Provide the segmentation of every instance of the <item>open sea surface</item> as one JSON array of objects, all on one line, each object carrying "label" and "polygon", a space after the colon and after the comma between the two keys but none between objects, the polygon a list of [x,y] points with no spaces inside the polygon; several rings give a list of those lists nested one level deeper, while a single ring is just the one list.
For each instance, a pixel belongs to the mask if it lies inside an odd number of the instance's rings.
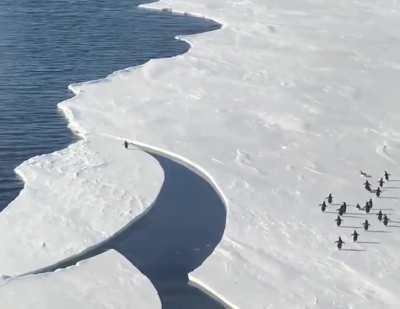
[{"label": "open sea surface", "polygon": [[141,9],[136,6],[149,1],[139,0],[1,0],[0,5],[0,212],[18,195],[24,184],[14,173],[15,167],[29,158],[61,149],[73,142],[75,138],[67,127],[66,121],[57,109],[55,104],[71,96],[66,87],[72,83],[99,79],[117,70],[141,64],[153,58],[171,57],[185,52],[189,47],[187,43],[175,40],[174,36],[181,34],[192,34],[215,29],[220,26],[209,20],[187,16]]}]

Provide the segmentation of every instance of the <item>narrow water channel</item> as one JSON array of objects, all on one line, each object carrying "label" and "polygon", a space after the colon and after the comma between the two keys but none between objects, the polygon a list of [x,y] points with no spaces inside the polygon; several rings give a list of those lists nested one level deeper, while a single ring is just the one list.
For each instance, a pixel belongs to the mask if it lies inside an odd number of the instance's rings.
[{"label": "narrow water channel", "polygon": [[[168,158],[152,154],[153,157],[157,159],[164,171],[165,178],[161,191],[149,212],[138,220],[134,220],[120,233],[99,246],[86,252],[81,255],[42,269],[34,273],[40,273],[49,272],[74,265],[82,260],[87,259],[111,249],[115,249],[123,255],[137,268],[151,280],[160,297],[163,309],[220,309],[225,308],[224,304],[190,284],[188,280],[188,273],[199,267],[215,249],[223,235],[226,222],[226,208],[221,198],[212,186],[196,173],[184,166]],[[130,151],[141,151],[134,149]]]},{"label": "narrow water channel", "polygon": [[147,215],[133,225],[122,234],[111,240],[105,247],[116,249],[126,257],[152,281],[158,292],[164,309],[189,308],[197,309],[211,308],[225,308],[221,304],[198,289],[188,284],[188,273],[199,267],[204,260],[211,254],[221,239],[225,228],[226,216],[226,210],[222,200],[210,184],[197,174],[185,167],[165,157],[155,156],[164,170],[165,180],[161,191],[153,207]]}]

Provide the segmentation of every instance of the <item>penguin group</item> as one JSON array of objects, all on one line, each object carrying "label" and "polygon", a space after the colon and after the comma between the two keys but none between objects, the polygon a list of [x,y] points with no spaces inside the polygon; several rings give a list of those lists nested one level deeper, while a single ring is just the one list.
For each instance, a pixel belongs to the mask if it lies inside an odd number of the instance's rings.
[{"label": "penguin group", "polygon": [[[380,198],[384,188],[385,183],[390,182],[390,174],[386,171],[384,171],[383,177],[379,178],[377,188],[373,190],[371,183],[367,180],[363,183],[364,189],[373,194],[378,198]],[[346,202],[343,202],[337,210],[337,216],[335,220],[336,226],[340,227],[344,221],[344,217],[343,217],[346,213],[349,206]],[[364,206],[362,206],[358,203],[354,206],[358,211],[363,212],[368,215],[371,211],[374,205],[372,198],[365,202]],[[329,206],[336,205],[339,204],[333,204],[333,200],[334,198],[332,193],[329,193],[327,197],[323,201],[320,205],[322,212],[325,212]],[[385,226],[388,226],[390,220],[387,214],[384,214],[381,209],[379,212],[375,213],[377,217],[377,221],[381,223]],[[371,224],[366,218],[360,225],[366,232],[370,229]],[[339,239],[335,242],[338,249],[341,250],[345,243],[339,235]],[[353,242],[357,242],[360,236],[360,235],[355,229],[351,235]],[[361,172],[361,175],[367,178],[372,177],[365,172]]]}]

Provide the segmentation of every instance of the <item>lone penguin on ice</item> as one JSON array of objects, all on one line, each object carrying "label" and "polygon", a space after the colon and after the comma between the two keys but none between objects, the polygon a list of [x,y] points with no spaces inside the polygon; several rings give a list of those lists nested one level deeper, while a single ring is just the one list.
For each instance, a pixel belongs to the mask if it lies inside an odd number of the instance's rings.
[{"label": "lone penguin on ice", "polygon": [[356,206],[357,209],[360,210],[361,210],[361,207],[359,203],[357,203]]},{"label": "lone penguin on ice", "polygon": [[383,178],[379,178],[381,179],[378,181],[380,187],[382,188],[384,184],[384,182]]},{"label": "lone penguin on ice", "polygon": [[125,139],[124,144],[124,148],[127,149],[128,149],[128,143]]},{"label": "lone penguin on ice", "polygon": [[324,212],[326,210],[327,206],[324,200],[321,205],[321,211]]},{"label": "lone penguin on ice", "polygon": [[368,231],[370,224],[368,221],[369,220],[365,220],[363,224],[364,230],[367,231]]},{"label": "lone penguin on ice", "polygon": [[334,242],[337,244],[337,248],[340,250],[341,250],[344,243],[340,236],[338,237],[340,238],[336,241]]},{"label": "lone penguin on ice", "polygon": [[378,220],[381,221],[382,221],[383,215],[382,211],[380,210],[377,215]]},{"label": "lone penguin on ice", "polygon": [[340,226],[342,222],[342,220],[340,216],[338,215],[336,219],[335,219],[337,226]]},{"label": "lone penguin on ice", "polygon": [[351,235],[353,238],[353,242],[356,242],[358,239],[359,235],[355,229]]},{"label": "lone penguin on ice", "polygon": [[371,197],[369,200],[370,209],[372,209],[373,205],[373,202]]},{"label": "lone penguin on ice", "polygon": [[329,204],[331,204],[333,200],[333,197],[331,193],[330,192],[327,198]]},{"label": "lone penguin on ice", "polygon": [[381,192],[382,192],[380,188],[379,187],[375,190],[377,191],[375,192],[377,197],[379,198],[381,194]]},{"label": "lone penguin on ice", "polygon": [[387,226],[389,222],[389,217],[388,219],[387,215],[384,215],[383,219],[383,223],[386,227]]},{"label": "lone penguin on ice", "polygon": [[384,172],[384,176],[387,182],[388,180],[389,182],[389,178],[390,174],[386,171]]}]

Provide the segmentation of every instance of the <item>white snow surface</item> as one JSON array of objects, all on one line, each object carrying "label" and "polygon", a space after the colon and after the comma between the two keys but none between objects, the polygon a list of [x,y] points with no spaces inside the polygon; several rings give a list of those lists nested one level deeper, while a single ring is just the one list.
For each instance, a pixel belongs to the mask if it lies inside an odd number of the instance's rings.
[{"label": "white snow surface", "polygon": [[[398,253],[400,230],[394,227],[385,228],[371,215],[372,230],[391,233],[361,232],[361,240],[372,243],[352,244],[350,236],[354,228],[335,228],[335,214],[321,214],[318,205],[332,191],[338,202],[363,203],[371,196],[362,189],[361,168],[378,178],[386,168],[400,178],[398,163],[400,159],[400,117],[398,111],[400,67],[400,4],[396,1],[366,0],[362,1],[236,0],[164,0],[150,6],[210,17],[223,24],[222,30],[184,38],[193,46],[189,52],[175,58],[151,61],[143,66],[119,72],[100,82],[70,87],[80,95],[60,105],[74,116],[72,128],[85,132],[95,132],[146,143],[184,157],[205,170],[219,187],[227,202],[228,218],[223,240],[212,255],[191,276],[239,308],[398,308],[400,301],[400,257]],[[383,195],[395,197],[374,202],[396,219],[400,191],[392,190]],[[343,226],[359,226],[366,216],[345,217]],[[346,242],[345,248],[367,251],[337,251],[334,242],[340,234]]]},{"label": "white snow surface", "polygon": [[24,309],[28,308],[35,309],[69,309],[74,308],[97,309],[119,309],[144,308],[148,309],[157,308],[161,306],[155,290],[149,280],[145,277],[122,256],[114,251],[109,251],[103,254],[82,262],[75,266],[55,272],[12,279],[3,283],[0,289],[1,308]]},{"label": "white snow surface", "polygon": [[25,187],[20,194],[0,215],[0,275],[16,275],[36,270],[77,254],[109,238],[136,217],[148,210],[158,194],[163,182],[163,172],[157,161],[149,155],[136,149],[124,150],[122,141],[88,134],[85,138],[63,150],[55,153],[32,158],[17,168],[17,172],[24,179]]},{"label": "white snow surface", "polygon": [[[400,303],[400,255],[400,229],[394,224],[386,229],[371,214],[371,233],[361,232],[359,245],[351,243],[350,234],[367,217],[358,214],[344,218],[344,228],[335,228],[335,213],[322,214],[317,205],[332,191],[337,202],[362,203],[371,196],[362,189],[361,168],[373,175],[373,186],[386,168],[400,181],[400,116],[398,107],[400,70],[400,5],[397,0],[341,0],[333,1],[309,0],[164,0],[149,6],[156,8],[167,8],[213,18],[224,25],[221,30],[184,38],[193,46],[189,52],[179,57],[151,61],[145,65],[116,73],[102,81],[70,86],[77,96],[59,105],[69,118],[71,128],[85,136],[85,144],[95,136],[114,136],[154,146],[183,157],[207,172],[225,198],[228,214],[225,233],[218,249],[190,276],[238,308],[398,308]],[[29,161],[21,170],[28,185],[21,195],[0,217],[0,264],[0,273],[13,273],[48,263],[106,237],[102,231],[116,230],[115,216],[101,218],[97,201],[91,201],[93,187],[87,177],[74,177],[74,165],[67,162],[83,160],[77,144],[60,153]],[[134,186],[139,186],[146,205],[150,205],[162,181],[162,173],[154,162],[142,153],[142,158],[134,161],[132,168],[145,164]],[[383,208],[393,220],[399,220],[399,182],[390,182],[381,200],[374,199],[374,209]],[[62,211],[70,208],[59,205],[79,196],[87,202],[88,209],[79,215],[61,214],[53,209],[42,211],[52,205]],[[53,195],[42,192],[48,176],[45,172],[31,174],[38,162],[40,170],[47,171],[47,160],[52,171],[63,169],[48,185]],[[107,152],[112,158],[118,146],[109,137],[96,152],[100,156]],[[366,251],[337,251],[334,242],[340,234],[345,241],[345,249]],[[99,193],[99,200],[105,203],[116,196]],[[128,159],[112,163],[131,170]],[[93,233],[85,224],[99,222]],[[77,218],[85,223],[66,228]],[[57,185],[63,175],[71,176]],[[23,203],[25,194],[32,195]],[[38,189],[29,189],[35,182]],[[53,222],[51,235],[47,232]],[[73,188],[74,181],[81,183]],[[42,248],[42,238],[47,245]]]}]

